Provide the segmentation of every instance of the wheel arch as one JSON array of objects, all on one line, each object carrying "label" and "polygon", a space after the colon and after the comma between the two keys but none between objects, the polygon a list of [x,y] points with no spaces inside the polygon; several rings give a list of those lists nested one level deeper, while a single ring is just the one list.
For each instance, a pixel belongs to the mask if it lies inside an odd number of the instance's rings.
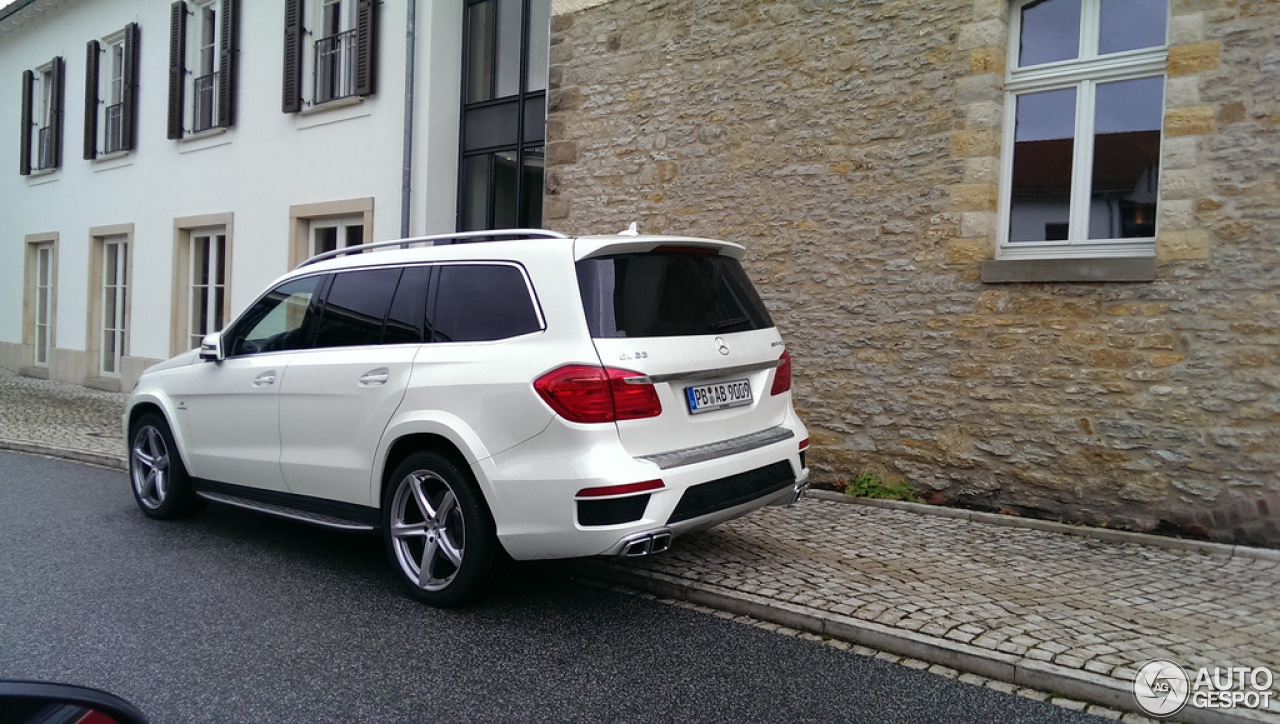
[{"label": "wheel arch", "polygon": [[136,402],[128,409],[124,432],[125,434],[126,452],[131,455],[133,441],[131,435],[133,427],[140,418],[148,414],[154,414],[160,417],[168,428],[186,469],[190,472],[190,459],[181,430],[174,424],[172,412],[164,402],[158,399],[144,398]]},{"label": "wheel arch", "polygon": [[465,474],[470,475],[492,519],[492,513],[485,487],[477,480],[475,474],[464,453],[452,440],[438,433],[418,432],[403,435],[395,440],[389,447],[382,463],[378,491],[378,504],[384,499],[394,471],[408,456],[415,452],[422,451],[434,452],[447,458],[452,462]]}]

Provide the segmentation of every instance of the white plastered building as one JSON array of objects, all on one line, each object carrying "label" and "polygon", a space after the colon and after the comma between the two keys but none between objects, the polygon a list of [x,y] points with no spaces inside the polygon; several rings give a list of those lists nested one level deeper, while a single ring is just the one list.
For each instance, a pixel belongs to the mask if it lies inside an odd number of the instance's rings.
[{"label": "white plastered building", "polygon": [[0,12],[0,179],[0,368],[112,390],[129,390],[146,366],[196,345],[200,336],[227,323],[275,278],[314,253],[335,246],[433,233],[540,223],[549,1],[540,0],[18,0]]}]

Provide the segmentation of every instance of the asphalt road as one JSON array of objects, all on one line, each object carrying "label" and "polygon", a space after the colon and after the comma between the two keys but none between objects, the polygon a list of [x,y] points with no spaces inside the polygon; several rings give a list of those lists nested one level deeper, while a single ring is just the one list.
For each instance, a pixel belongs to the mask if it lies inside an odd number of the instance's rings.
[{"label": "asphalt road", "polygon": [[148,520],[135,508],[124,473],[39,457],[0,453],[0,676],[72,682],[107,689],[130,700],[157,722],[470,721],[1085,722],[1096,718],[708,615],[568,581],[562,565],[513,565],[486,600],[463,611],[439,611],[416,604],[399,591],[375,536],[331,532],[213,505],[194,520],[166,523]]}]

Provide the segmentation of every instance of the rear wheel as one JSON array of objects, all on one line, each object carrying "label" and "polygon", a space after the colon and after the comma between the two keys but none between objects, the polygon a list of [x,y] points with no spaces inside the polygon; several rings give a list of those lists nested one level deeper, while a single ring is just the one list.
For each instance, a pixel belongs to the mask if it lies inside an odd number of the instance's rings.
[{"label": "rear wheel", "polygon": [[130,428],[130,448],[129,465],[132,488],[136,502],[145,514],[155,519],[169,519],[191,515],[204,506],[191,487],[190,480],[167,423],[159,414],[149,413],[140,417]]},{"label": "rear wheel", "polygon": [[447,457],[433,452],[415,452],[395,469],[385,492],[383,506],[383,536],[389,557],[401,580],[413,596],[433,606],[454,607],[468,602],[482,590],[493,562],[497,545],[493,523],[471,476]]}]

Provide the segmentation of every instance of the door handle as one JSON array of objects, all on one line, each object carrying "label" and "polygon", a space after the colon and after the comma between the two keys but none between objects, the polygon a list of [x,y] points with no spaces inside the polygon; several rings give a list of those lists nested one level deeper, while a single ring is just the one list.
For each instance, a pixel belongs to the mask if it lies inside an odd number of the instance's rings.
[{"label": "door handle", "polygon": [[389,370],[385,368],[379,368],[366,373],[359,378],[359,384],[363,386],[375,386],[385,384],[389,379]]},{"label": "door handle", "polygon": [[271,385],[276,381],[276,372],[273,370],[262,373],[254,379],[252,384],[256,387],[261,387]]}]

